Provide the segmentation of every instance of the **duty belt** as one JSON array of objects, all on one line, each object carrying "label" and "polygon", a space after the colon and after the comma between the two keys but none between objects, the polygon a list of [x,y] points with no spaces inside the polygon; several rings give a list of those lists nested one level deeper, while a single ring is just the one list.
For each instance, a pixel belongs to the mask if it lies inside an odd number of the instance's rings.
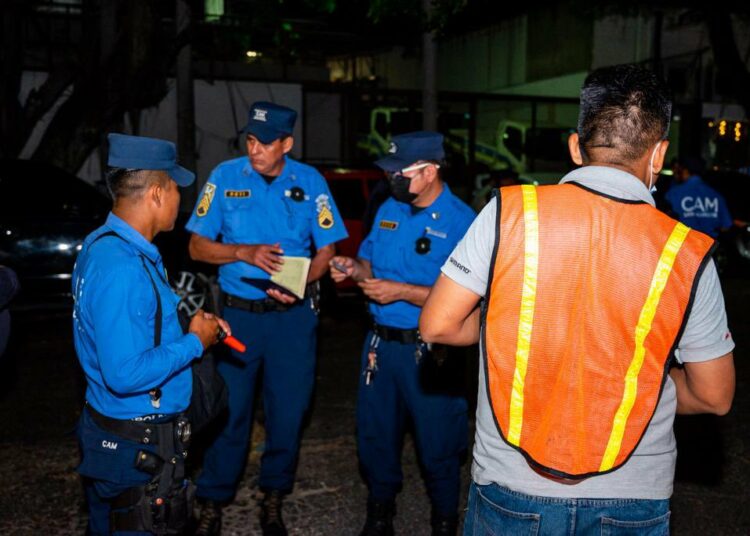
[{"label": "duty belt", "polygon": [[177,416],[168,422],[149,422],[115,419],[104,415],[96,411],[88,402],[86,408],[95,423],[101,428],[125,439],[143,444],[156,446],[162,443],[168,443],[176,439],[184,445],[189,443],[191,435],[191,425],[184,416]]},{"label": "duty belt", "polygon": [[422,342],[418,329],[402,329],[380,325],[374,322],[372,330],[382,340],[393,342],[398,342],[404,344],[418,344]]},{"label": "duty belt", "polygon": [[[256,300],[249,300],[231,294],[223,293],[223,301],[225,306],[239,309],[255,313],[280,312],[286,311],[303,303],[303,300],[298,300],[291,304],[285,304],[273,298],[268,298]],[[310,288],[312,284],[306,287],[305,297],[309,297]]]}]

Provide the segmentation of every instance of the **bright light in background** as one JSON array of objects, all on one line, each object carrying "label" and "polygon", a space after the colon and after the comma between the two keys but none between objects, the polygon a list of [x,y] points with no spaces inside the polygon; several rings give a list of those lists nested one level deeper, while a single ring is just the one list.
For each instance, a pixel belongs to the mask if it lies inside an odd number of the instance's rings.
[{"label": "bright light in background", "polygon": [[740,122],[736,122],[734,126],[734,138],[736,142],[740,142],[742,135],[742,126]]},{"label": "bright light in background", "polygon": [[726,135],[727,121],[725,120],[721,120],[719,124],[719,134],[720,136],[724,136]]},{"label": "bright light in background", "polygon": [[250,50],[246,51],[246,56],[250,59],[256,59],[262,57],[262,53],[258,51]]}]

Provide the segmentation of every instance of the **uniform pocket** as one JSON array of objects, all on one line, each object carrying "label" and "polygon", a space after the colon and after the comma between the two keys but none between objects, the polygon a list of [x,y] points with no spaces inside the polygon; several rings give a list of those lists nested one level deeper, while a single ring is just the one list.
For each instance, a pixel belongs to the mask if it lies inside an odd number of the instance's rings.
[{"label": "uniform pocket", "polygon": [[601,536],[665,536],[669,535],[669,521],[671,513],[667,512],[666,514],[655,518],[644,520],[623,520],[606,517],[602,517],[601,522]]},{"label": "uniform pocket", "polygon": [[82,448],[82,460],[77,470],[80,475],[94,479],[119,483],[122,479],[122,467],[116,455],[90,448]]},{"label": "uniform pocket", "polygon": [[536,536],[539,532],[541,513],[517,512],[503,507],[493,502],[483,495],[482,490],[478,487],[474,524],[474,536]]}]

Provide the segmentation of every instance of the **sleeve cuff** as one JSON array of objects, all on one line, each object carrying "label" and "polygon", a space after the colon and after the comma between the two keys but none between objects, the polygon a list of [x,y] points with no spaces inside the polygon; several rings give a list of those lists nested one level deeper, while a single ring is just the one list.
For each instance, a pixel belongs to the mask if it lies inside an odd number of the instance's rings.
[{"label": "sleeve cuff", "polygon": [[481,297],[484,297],[486,292],[486,284],[483,283],[468,275],[462,270],[449,263],[449,260],[441,267],[441,272],[457,284],[467,289]]},{"label": "sleeve cuff", "polygon": [[734,340],[730,337],[712,345],[701,348],[687,349],[678,349],[676,352],[676,357],[679,363],[687,363],[704,362],[719,358],[730,352],[735,348]]},{"label": "sleeve cuff", "polygon": [[189,333],[183,336],[183,342],[186,349],[188,359],[192,360],[193,359],[199,357],[203,354],[204,350],[203,346],[198,336],[193,333]]}]

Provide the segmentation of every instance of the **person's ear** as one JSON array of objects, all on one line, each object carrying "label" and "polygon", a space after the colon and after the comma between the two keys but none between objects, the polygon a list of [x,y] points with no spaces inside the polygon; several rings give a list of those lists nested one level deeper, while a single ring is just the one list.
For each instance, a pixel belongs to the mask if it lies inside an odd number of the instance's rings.
[{"label": "person's ear", "polygon": [[165,192],[163,187],[159,182],[155,181],[149,188],[149,194],[154,204],[157,208],[161,208],[164,198]]},{"label": "person's ear", "polygon": [[436,179],[438,175],[438,165],[431,165],[424,168],[425,177],[428,184],[432,184]]},{"label": "person's ear", "polygon": [[658,175],[661,171],[663,167],[665,158],[669,145],[669,140],[663,140],[656,146],[653,160],[652,169],[653,174]]},{"label": "person's ear", "polygon": [[282,140],[282,146],[283,152],[284,154],[288,154],[292,149],[294,144],[294,140],[292,136],[288,136]]},{"label": "person's ear", "polygon": [[574,132],[575,133],[571,133],[568,139],[568,147],[571,158],[576,165],[581,166],[583,165],[583,160],[581,152],[579,136],[578,133]]}]

